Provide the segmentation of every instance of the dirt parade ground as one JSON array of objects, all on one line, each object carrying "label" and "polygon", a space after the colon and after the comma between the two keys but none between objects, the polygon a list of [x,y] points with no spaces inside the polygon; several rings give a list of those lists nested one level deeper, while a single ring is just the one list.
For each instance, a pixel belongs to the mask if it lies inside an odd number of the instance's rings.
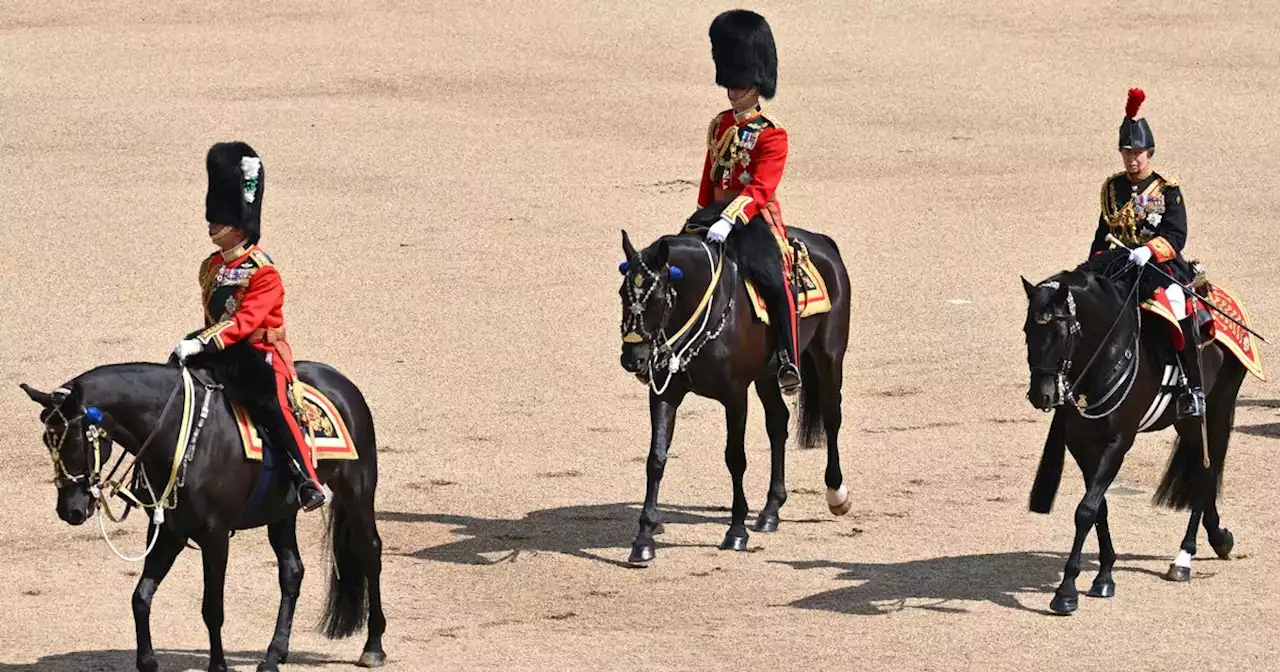
[{"label": "dirt parade ground", "polygon": [[[1011,1],[763,2],[779,48],[778,96],[765,107],[790,134],[790,156],[779,193],[789,225],[829,234],[841,248],[854,287],[840,448],[853,511],[835,518],[824,502],[824,450],[789,449],[789,495],[777,533],[752,533],[746,554],[721,551],[733,491],[724,460],[725,419],[719,403],[691,396],[681,408],[660,499],[665,526],[649,568],[625,566],[644,494],[649,425],[646,388],[619,366],[621,229],[642,245],[677,229],[695,207],[708,119],[727,105],[715,81],[706,26],[725,6],[677,1],[167,3],[10,0],[0,12],[0,234],[4,263],[0,308],[0,672],[133,670],[135,642],[130,600],[141,569],[110,554],[94,520],[76,528],[59,520],[37,407],[17,385],[50,389],[101,363],[166,360],[179,338],[203,325],[196,266],[212,250],[204,221],[204,154],[213,142],[244,139],[261,154],[271,181],[263,202],[263,242],[284,277],[289,340],[298,358],[330,363],[361,387],[376,420],[388,670],[625,670],[1277,670],[1280,614],[1280,393],[1251,376],[1241,391],[1220,506],[1237,545],[1231,561],[1217,560],[1202,535],[1188,584],[1162,581],[1185,530],[1187,514],[1152,505],[1174,434],[1141,435],[1108,496],[1118,558],[1114,599],[1087,599],[1066,619],[1047,612],[1070,545],[1083,482],[1069,457],[1052,514],[1030,514],[1026,502],[1051,417],[1029,405],[1022,276],[1035,282],[1084,260],[1098,219],[1099,185],[1122,167],[1115,146],[1127,88],[1141,86],[1159,147],[1153,164],[1181,181],[1191,229],[1186,253],[1244,302],[1259,332],[1280,338],[1275,212],[1280,179],[1280,19],[1270,3]],[[275,559],[262,528],[232,538],[223,639],[233,668],[253,671],[270,641],[279,597]],[[364,636],[329,641],[316,631],[329,568],[322,513],[300,514],[299,535],[306,570],[287,670],[352,670]],[[200,609],[201,559],[185,551],[154,599],[153,631],[162,670],[206,669],[209,644]],[[765,502],[770,458],[760,402],[751,394],[746,491],[753,516]],[[133,553],[146,544],[141,515],[120,526],[111,539]],[[1086,590],[1098,564],[1091,536],[1079,585]]]}]

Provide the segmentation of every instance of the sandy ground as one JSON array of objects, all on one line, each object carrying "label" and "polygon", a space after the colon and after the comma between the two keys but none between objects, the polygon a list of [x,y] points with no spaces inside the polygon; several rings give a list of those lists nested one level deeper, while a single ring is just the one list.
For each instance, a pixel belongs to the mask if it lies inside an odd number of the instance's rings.
[{"label": "sandy ground", "polygon": [[[202,224],[203,153],[214,140],[246,139],[263,154],[268,173],[264,242],[285,273],[291,340],[300,357],[331,362],[361,385],[375,411],[382,451],[380,500],[391,669],[1274,669],[1280,586],[1276,393],[1262,383],[1246,382],[1226,479],[1223,519],[1239,539],[1236,561],[1197,560],[1189,585],[1159,580],[1178,544],[1186,516],[1149,505],[1171,437],[1141,437],[1111,497],[1112,528],[1121,554],[1115,600],[1085,600],[1071,619],[1043,615],[1070,543],[1072,507],[1081,490],[1072,465],[1052,516],[1028,514],[1025,500],[1049,419],[1026,404],[1020,273],[1036,280],[1081,260],[1094,229],[1099,182],[1120,167],[1113,145],[1127,87],[1145,86],[1161,167],[1180,177],[1190,205],[1192,254],[1245,299],[1262,331],[1280,334],[1272,213],[1280,174],[1280,57],[1273,47],[1280,25],[1269,3],[967,2],[765,3],[781,52],[779,98],[769,107],[791,134],[792,154],[781,194],[791,224],[830,233],[845,251],[856,290],[842,444],[855,512],[833,520],[821,497],[822,452],[793,450],[788,468],[792,493],[779,533],[752,536],[752,554],[717,552],[732,494],[722,461],[723,419],[716,404],[696,399],[684,405],[662,495],[668,523],[656,564],[643,571],[619,567],[634,533],[648,436],[645,391],[617,366],[619,228],[645,242],[674,228],[692,209],[706,120],[722,107],[704,31],[719,7],[689,3],[492,2],[270,3],[49,3],[11,0],[0,15],[0,222],[4,264],[0,310],[0,455],[6,492],[0,530],[0,670],[132,670],[133,628],[128,604],[138,568],[112,558],[92,527],[60,523],[34,411],[16,383],[52,387],[98,363],[161,359],[199,320],[196,263],[209,251]],[[269,640],[276,602],[274,559],[260,530],[233,540],[225,639],[238,669],[251,669]],[[199,557],[185,553],[156,598],[155,637],[166,669],[204,669],[207,637],[199,616]],[[345,669],[359,654],[360,639],[330,642],[312,631],[325,585],[320,517],[301,524],[308,567],[294,641],[294,669]],[[751,504],[763,504],[768,453],[759,406],[753,401],[747,481]]]}]

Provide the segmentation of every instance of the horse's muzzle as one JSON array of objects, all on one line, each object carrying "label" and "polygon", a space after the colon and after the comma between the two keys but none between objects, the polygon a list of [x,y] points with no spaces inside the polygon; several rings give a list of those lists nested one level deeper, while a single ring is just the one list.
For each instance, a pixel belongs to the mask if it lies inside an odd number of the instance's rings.
[{"label": "horse's muzzle", "polygon": [[59,518],[70,525],[77,526],[86,522],[92,515],[96,502],[87,490],[78,484],[59,489],[56,510]]},{"label": "horse's muzzle", "polygon": [[1033,407],[1044,412],[1048,412],[1062,405],[1064,401],[1059,376],[1051,374],[1043,374],[1033,373],[1027,397]]},{"label": "horse's muzzle", "polygon": [[630,373],[636,374],[642,371],[645,367],[651,355],[651,348],[649,344],[645,343],[639,343],[637,344],[623,344],[620,357],[620,364],[624,370]]}]

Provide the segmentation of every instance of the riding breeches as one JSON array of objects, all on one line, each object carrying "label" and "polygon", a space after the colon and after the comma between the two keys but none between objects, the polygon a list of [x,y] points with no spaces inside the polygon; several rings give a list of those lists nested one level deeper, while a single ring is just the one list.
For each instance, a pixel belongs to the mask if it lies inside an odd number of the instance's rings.
[{"label": "riding breeches", "polygon": [[797,313],[794,294],[784,277],[782,253],[772,231],[758,219],[734,231],[727,239],[729,251],[744,276],[752,280],[765,303],[780,347],[785,350],[792,363],[798,365]]}]

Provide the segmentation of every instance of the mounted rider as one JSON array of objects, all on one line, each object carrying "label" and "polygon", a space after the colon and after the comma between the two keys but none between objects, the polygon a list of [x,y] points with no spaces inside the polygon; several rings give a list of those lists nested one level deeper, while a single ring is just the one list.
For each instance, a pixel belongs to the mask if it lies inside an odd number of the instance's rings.
[{"label": "mounted rider", "polygon": [[[1104,182],[1101,191],[1101,212],[1090,253],[1095,255],[1108,249],[1107,235],[1111,234],[1131,248],[1130,261],[1140,268],[1149,263],[1155,263],[1184,285],[1195,281],[1195,272],[1181,255],[1188,233],[1185,202],[1177,180],[1156,172],[1150,163],[1156,149],[1153,134],[1146,118],[1137,118],[1138,111],[1146,96],[1142,89],[1130,89],[1124,118],[1119,129],[1119,147],[1125,170],[1113,175]],[[1188,298],[1180,284],[1173,283],[1156,289],[1162,290],[1183,332],[1184,344],[1179,353],[1185,389],[1178,402],[1178,418],[1203,417],[1205,404],[1200,368],[1195,311],[1187,311]]]},{"label": "mounted rider", "polygon": [[298,389],[291,348],[285,338],[284,291],[280,274],[267,254],[258,246],[265,177],[260,156],[243,141],[213,144],[207,155],[208,184],[205,216],[211,241],[220,248],[201,263],[199,275],[204,307],[205,327],[179,342],[173,352],[181,362],[197,355],[206,356],[231,397],[266,435],[264,443],[294,463],[293,473],[301,508],[311,512],[327,500],[315,474],[311,452],[294,411],[293,396]]},{"label": "mounted rider", "polygon": [[[753,280],[767,307],[780,351],[779,385],[785,394],[795,394],[801,383],[798,360],[797,315],[795,298],[784,275],[782,254],[774,235],[775,231],[786,241],[786,230],[775,194],[784,170],[788,151],[787,132],[763,113],[759,99],[770,99],[776,94],[777,56],[771,29],[763,16],[747,10],[730,10],[715,17],[709,30],[717,84],[726,88],[731,107],[713,117],[707,133],[707,150],[698,198],[699,207],[727,201],[718,221],[710,227],[706,237],[713,242],[725,242],[744,276]],[[764,222],[753,221],[758,214]]]}]

